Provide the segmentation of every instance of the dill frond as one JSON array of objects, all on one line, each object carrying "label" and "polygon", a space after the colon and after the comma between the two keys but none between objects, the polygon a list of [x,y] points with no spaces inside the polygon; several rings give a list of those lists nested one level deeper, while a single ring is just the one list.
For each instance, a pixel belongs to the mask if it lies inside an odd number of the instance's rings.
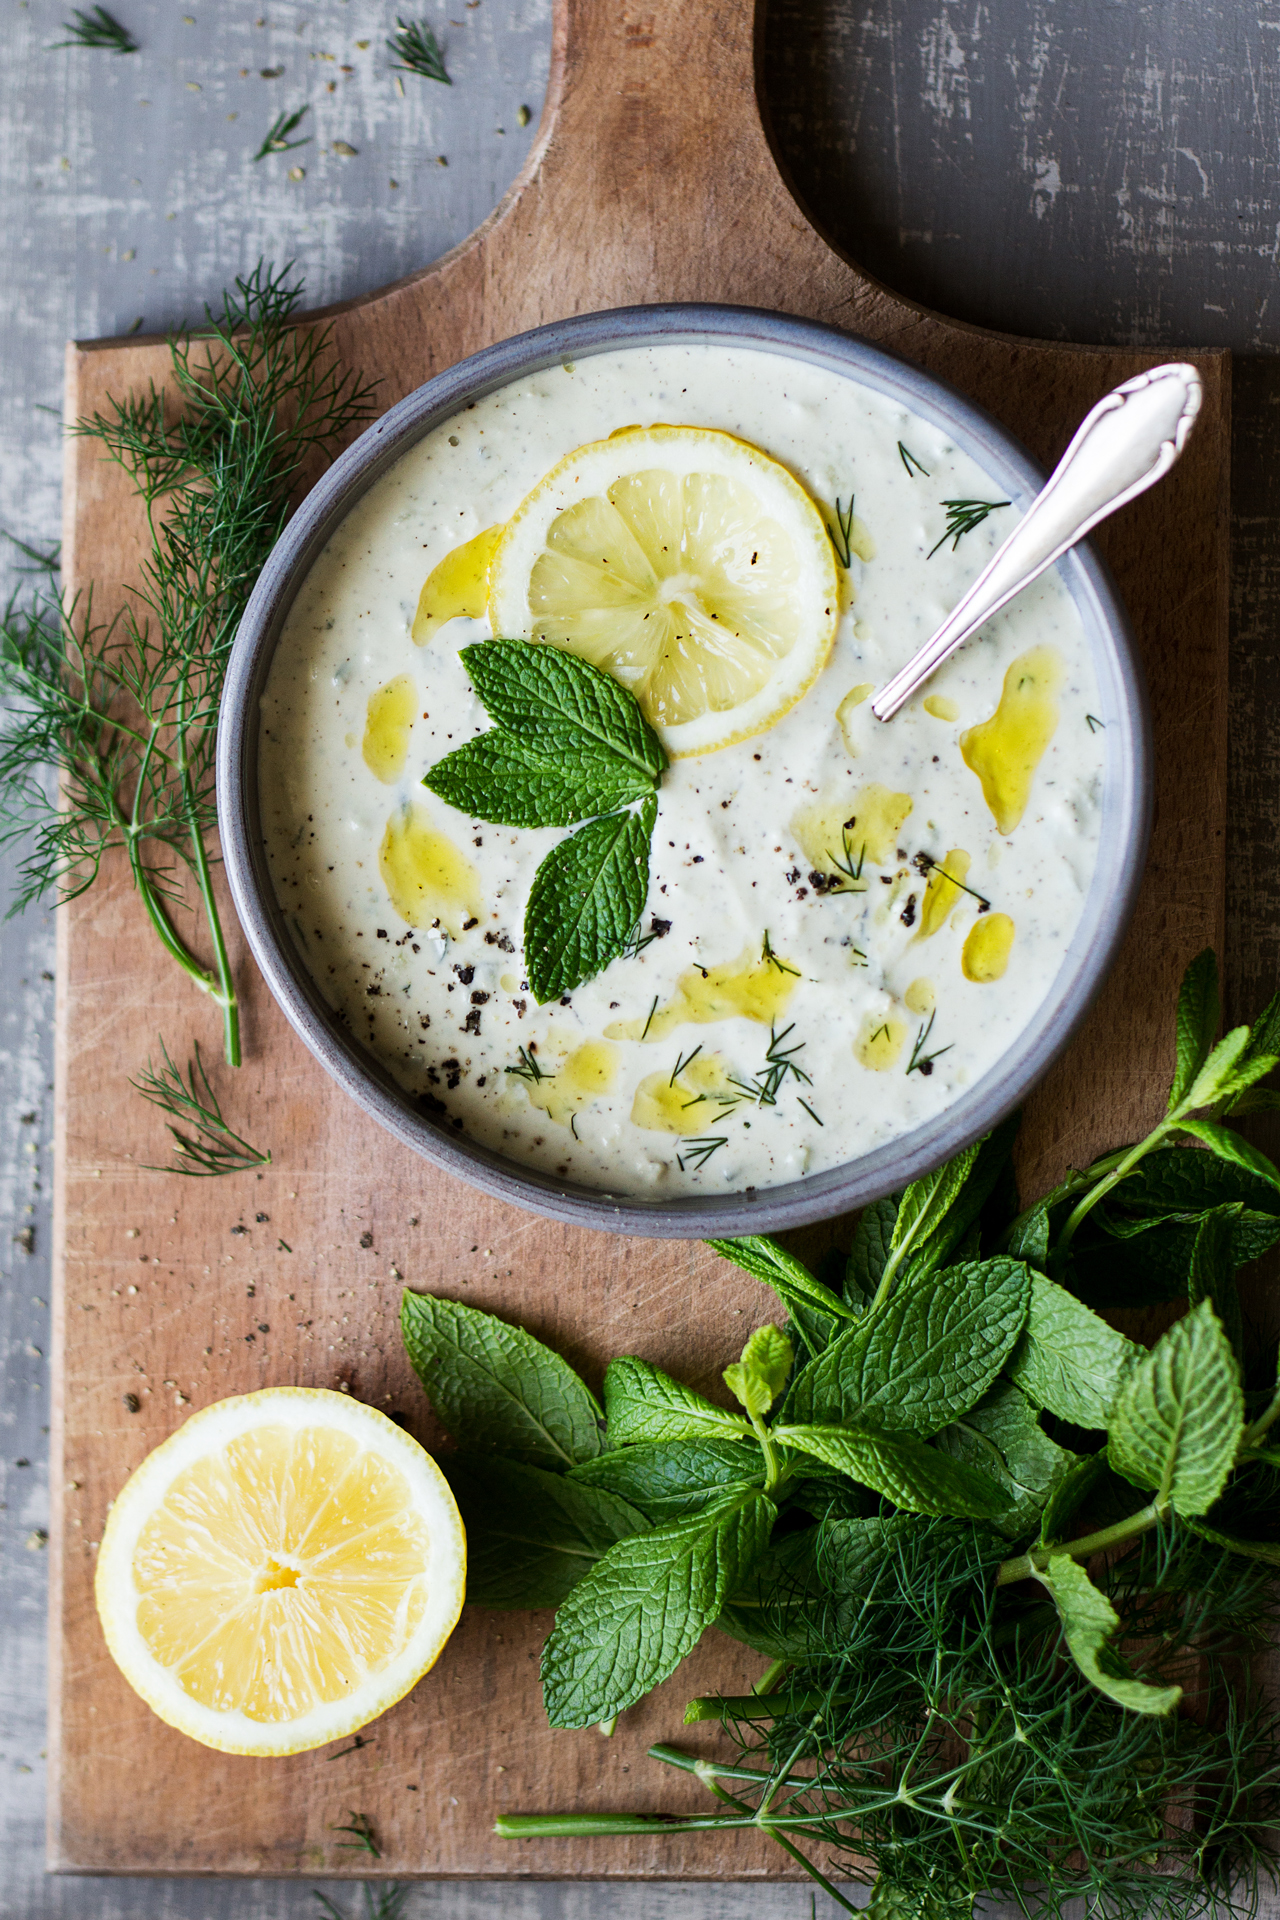
[{"label": "dill frond", "polygon": [[331,1824],[331,1831],[353,1835],[351,1839],[337,1843],[342,1849],[362,1851],[375,1858],[381,1858],[381,1849],[373,1832],[371,1820],[367,1814],[351,1811],[348,1824]]},{"label": "dill frond", "polygon": [[992,512],[1012,504],[1009,500],[991,502],[973,499],[950,499],[942,502],[947,514],[946,530],[926,557],[931,558],[950,538],[954,552],[961,538],[981,525]]},{"label": "dill frond", "polygon": [[518,1065],[503,1068],[505,1074],[521,1078],[533,1084],[555,1077],[553,1073],[546,1072],[539,1063],[533,1050],[522,1046],[518,1050]]},{"label": "dill frond", "polygon": [[841,566],[848,571],[853,555],[851,539],[855,508],[855,497],[851,494],[847,510],[843,510],[838,496],[835,502],[836,529],[832,529],[828,522],[828,532],[837,558]]},{"label": "dill frond", "polygon": [[157,1072],[149,1059],[146,1071],[130,1083],[142,1096],[191,1130],[184,1133],[178,1125],[169,1124],[167,1129],[175,1143],[176,1161],[167,1167],[149,1169],[199,1177],[215,1176],[271,1164],[271,1152],[257,1149],[235,1132],[224,1116],[196,1042],[185,1080],[161,1038],[159,1042],[164,1065]]},{"label": "dill frond", "polygon": [[936,1015],[936,1009],[930,1012],[927,1022],[923,1024],[913,1045],[909,1062],[905,1072],[909,1075],[912,1071],[919,1071],[923,1077],[928,1077],[932,1074],[934,1061],[953,1048],[954,1042],[929,1054],[925,1051],[932,1029]]},{"label": "dill frond", "polygon": [[298,128],[310,107],[304,106],[290,114],[280,113],[268,131],[259,149],[252,157],[255,163],[274,153],[291,151],[311,143],[311,136],[298,140],[292,140],[288,137]]},{"label": "dill frond", "polygon": [[63,31],[68,37],[63,41],[51,44],[48,50],[72,47],[111,51],[117,54],[127,54],[139,51],[139,44],[133,39],[128,30],[99,4],[86,11],[76,7],[73,20],[63,23]]},{"label": "dill frond", "polygon": [[[699,1718],[716,1704],[741,1761],[714,1770],[747,1815],[723,1824],[759,1827],[796,1848],[801,1864],[817,1849],[825,1868],[877,1888],[883,1912],[969,1913],[975,1899],[1013,1898],[1024,1914],[1060,1920],[1071,1901],[1122,1920],[1251,1914],[1274,1859],[1270,1833],[1280,1802],[1280,1742],[1276,1724],[1240,1677],[1241,1655],[1270,1641],[1277,1619],[1274,1571],[1221,1553],[1174,1522],[1115,1561],[1097,1580],[1118,1612],[1133,1666],[1148,1680],[1176,1681],[1187,1689],[1182,1712],[1169,1718],[1125,1713],[1092,1688],[1071,1663],[1054,1609],[995,1587],[991,1576],[1005,1546],[965,1523],[920,1520],[898,1528],[867,1590],[851,1594],[825,1583],[820,1527],[813,1574],[774,1596],[776,1624],[796,1647],[796,1615],[803,1617],[808,1642],[771,1695],[697,1704]],[[693,1765],[671,1748],[653,1753],[675,1765]]]},{"label": "dill frond", "polygon": [[447,85],[452,84],[433,30],[426,22],[406,23],[398,15],[395,33],[385,42],[388,48],[397,58],[398,68]]},{"label": "dill frond", "polygon": [[[363,1920],[402,1920],[410,1889],[409,1884],[393,1883],[381,1885],[363,1881],[362,1885],[363,1905]],[[328,1896],[316,1888],[314,1894],[328,1920],[349,1920]]]},{"label": "dill frond", "polygon": [[682,1152],[677,1152],[677,1161],[682,1172],[687,1159],[695,1168],[701,1169],[715,1152],[727,1144],[728,1136],[706,1136],[699,1138],[688,1138],[681,1141]]},{"label": "dill frond", "polygon": [[[371,413],[371,389],[337,366],[330,330],[296,325],[302,285],[261,262],[208,314],[206,331],[175,336],[169,346],[174,389],[128,394],[73,430],[96,439],[126,472],[145,505],[149,543],[130,602],[110,623],[94,619],[91,594],[69,604],[55,589],[51,556],[22,546],[34,570],[51,577],[0,613],[0,689],[8,709],[0,740],[0,844],[22,845],[14,911],[49,893],[65,902],[93,884],[108,848],[124,849],[136,888],[163,948],[223,1012],[226,1059],[239,1064],[238,1005],[212,883],[215,733],[223,679],[234,635],[262,565],[289,517],[294,495],[323,452]],[[177,928],[187,874],[193,878],[215,956],[211,969],[198,961]]]}]

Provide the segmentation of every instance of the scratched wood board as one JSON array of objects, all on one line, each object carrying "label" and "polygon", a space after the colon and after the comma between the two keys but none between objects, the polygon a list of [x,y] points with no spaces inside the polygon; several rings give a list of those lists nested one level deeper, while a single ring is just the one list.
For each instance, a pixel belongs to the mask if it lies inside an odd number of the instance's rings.
[{"label": "scratched wood board", "polygon": [[[268,1171],[198,1184],[144,1170],[164,1150],[161,1122],[126,1086],[163,1031],[172,1044],[197,1029],[216,1052],[215,1025],[150,935],[121,868],[60,915],[57,1160],[50,1865],[62,1871],[749,1879],[794,1871],[758,1836],[695,1835],[509,1844],[490,1832],[499,1810],[698,1809],[704,1789],[644,1757],[655,1739],[713,1753],[717,1735],[680,1727],[689,1694],[749,1687],[760,1660],[716,1633],[616,1734],[550,1732],[540,1706],[536,1659],[549,1616],[468,1612],[436,1671],[354,1744],[271,1762],[211,1754],[160,1724],[126,1686],[106,1653],[92,1604],[94,1556],[108,1504],[140,1460],[196,1406],[273,1383],[339,1386],[398,1415],[430,1446],[441,1440],[402,1352],[396,1322],[401,1284],[444,1291],[520,1320],[598,1383],[608,1356],[634,1350],[707,1389],[769,1301],[759,1288],[696,1244],[617,1238],[539,1221],[442,1176],[384,1135],[334,1088],[286,1026],[233,933],[248,1057],[227,1096],[250,1136],[271,1144]],[[460,358],[514,332],[573,313],[644,302],[709,299],[787,310],[858,332],[941,374],[987,407],[1048,464],[1094,399],[1154,357],[1008,338],[953,323],[897,298],[817,234],[784,183],[757,108],[752,0],[657,0],[642,14],[611,0],[558,0],[548,105],[527,169],[484,228],[423,273],[332,312],[342,358],[380,381],[387,405]],[[1126,600],[1152,684],[1158,795],[1150,860],[1132,932],[1083,1032],[1028,1104],[1020,1160],[1026,1193],[1152,1122],[1168,1080],[1170,1009],[1185,959],[1222,936],[1226,733],[1228,362],[1197,355],[1207,398],[1190,450],[1170,481],[1116,518],[1100,541]],[[98,611],[118,606],[140,553],[140,517],[121,475],[86,441],[69,442],[64,553],[72,591],[94,584]],[[163,343],[141,339],[71,346],[66,411],[75,418],[167,371]],[[383,1852],[378,1862],[342,1850],[332,1827],[354,1809],[369,1814]],[[802,1251],[847,1232],[839,1222],[797,1238]]]}]

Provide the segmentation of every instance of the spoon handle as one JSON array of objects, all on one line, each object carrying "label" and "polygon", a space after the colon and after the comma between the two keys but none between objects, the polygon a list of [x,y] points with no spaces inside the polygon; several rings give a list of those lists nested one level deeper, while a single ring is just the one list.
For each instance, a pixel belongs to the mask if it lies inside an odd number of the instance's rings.
[{"label": "spoon handle", "polygon": [[932,637],[871,701],[871,711],[880,721],[890,720],[948,657],[981,625],[1110,514],[1161,479],[1179,457],[1201,404],[1202,384],[1192,366],[1175,362],[1146,371],[1112,390],[1086,416],[1053,473],[1025,515]]}]

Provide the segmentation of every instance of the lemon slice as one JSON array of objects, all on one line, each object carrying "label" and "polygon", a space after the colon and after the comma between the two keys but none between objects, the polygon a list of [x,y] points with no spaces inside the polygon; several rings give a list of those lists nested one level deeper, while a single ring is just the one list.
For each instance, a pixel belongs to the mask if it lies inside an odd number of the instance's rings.
[{"label": "lemon slice", "polygon": [[464,1598],[466,1551],[463,1527],[447,1483],[427,1451],[384,1416],[336,1391],[277,1387],[222,1401],[194,1415],[136,1469],[113,1505],[101,1543],[94,1591],[108,1646],[125,1677],[162,1720],[210,1747],[259,1757],[295,1753],[349,1735],[395,1703],[433,1665],[456,1623]]},{"label": "lemon slice", "polygon": [[829,535],[814,501],[780,463],[730,433],[691,427],[631,428],[572,452],[546,475],[515,511],[492,558],[488,612],[494,635],[548,642],[586,658],[630,688],[673,756],[707,753],[773,725],[808,689],[828,657],[839,617],[839,583]]}]

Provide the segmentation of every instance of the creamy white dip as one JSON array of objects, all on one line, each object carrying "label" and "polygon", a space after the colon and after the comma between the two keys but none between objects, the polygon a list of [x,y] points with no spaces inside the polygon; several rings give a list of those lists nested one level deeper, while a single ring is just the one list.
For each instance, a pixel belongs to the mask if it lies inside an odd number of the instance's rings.
[{"label": "creamy white dip", "polygon": [[[444,1124],[522,1161],[613,1193],[655,1197],[769,1187],[850,1160],[933,1117],[1000,1060],[1045,997],[1080,914],[1096,856],[1105,722],[1080,618],[1053,571],[984,628],[889,726],[874,721],[866,698],[926,639],[1015,522],[1011,506],[944,544],[948,500],[1001,500],[1001,490],[936,427],[855,382],[770,354],[701,345],[627,349],[522,378],[459,413],[411,449],[342,522],[304,581],[277,649],[261,710],[261,801],[268,856],[276,891],[308,969],[347,1028]],[[834,501],[855,495],[859,526],[836,643],[815,685],[772,729],[716,753],[674,761],[662,780],[643,933],[657,936],[558,1003],[538,1008],[525,982],[519,942],[535,869],[564,834],[471,822],[420,787],[427,768],[489,725],[457,654],[490,633],[485,621],[456,618],[419,649],[410,633],[424,578],[458,545],[503,520],[566,452],[630,423],[656,421],[723,428],[783,461],[834,521]],[[461,881],[455,911],[413,928],[397,913],[384,875],[386,839],[411,825],[444,841]],[[401,772],[364,751],[372,716],[394,707],[409,741]],[[860,873],[857,891],[823,850],[839,859]]]}]

